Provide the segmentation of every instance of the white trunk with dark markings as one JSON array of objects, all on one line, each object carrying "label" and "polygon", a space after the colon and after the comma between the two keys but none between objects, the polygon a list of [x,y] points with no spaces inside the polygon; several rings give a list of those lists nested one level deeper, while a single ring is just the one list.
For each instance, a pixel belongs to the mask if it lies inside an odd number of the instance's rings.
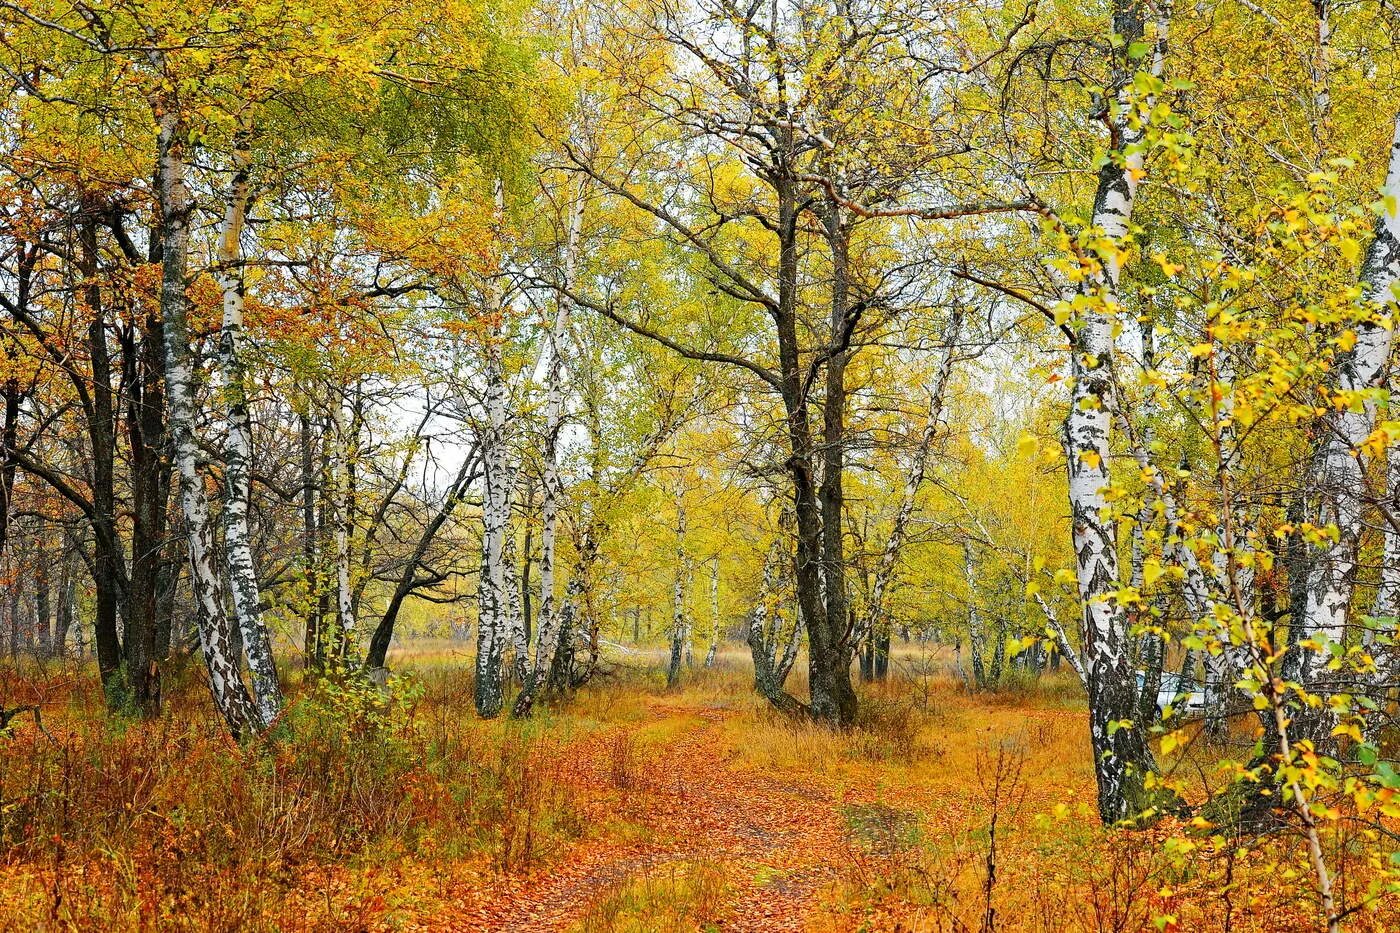
[{"label": "white trunk with dark markings", "polygon": [[260,591],[249,532],[250,473],[253,450],[246,386],[247,376],[243,358],[245,339],[244,324],[245,288],[241,242],[250,195],[246,158],[239,152],[219,240],[219,276],[223,298],[223,315],[218,358],[221,371],[221,389],[226,419],[226,438],[224,451],[225,493],[224,516],[226,560],[233,606],[252,680],[253,692],[262,726],[270,725],[281,712],[282,700],[270,637],[262,615]]},{"label": "white trunk with dark markings", "polygon": [[[558,460],[558,445],[564,422],[563,350],[568,332],[571,303],[562,290],[558,295],[555,316],[546,335],[545,364],[546,419],[542,456],[541,544],[540,561],[540,598],[536,618],[536,649],[529,675],[512,709],[512,716],[529,716],[536,695],[548,677],[557,651],[563,622],[556,600],[556,550],[559,512],[563,496]],[[568,218],[560,264],[565,289],[573,286],[585,202],[581,193]]]},{"label": "white trunk with dark markings", "polygon": [[688,655],[689,631],[685,602],[686,584],[689,571],[689,561],[685,550],[686,516],[684,505],[677,496],[676,563],[673,590],[673,612],[670,655],[667,676],[667,687],[673,686],[678,682],[683,653]]},{"label": "white trunk with dark markings", "polygon": [[[1119,563],[1117,527],[1106,492],[1110,485],[1110,430],[1118,402],[1113,373],[1114,334],[1122,253],[1109,249],[1098,267],[1089,269],[1083,291],[1090,299],[1078,316],[1078,328],[1071,356],[1072,391],[1064,429],[1073,542],[1079,598],[1082,606],[1082,658],[1089,697],[1091,741],[1094,753],[1100,816],[1106,824],[1136,816],[1147,804],[1143,783],[1155,765],[1141,725],[1135,723],[1137,693],[1127,615],[1115,596],[1122,582]],[[1125,59],[1115,63],[1115,98],[1110,109],[1115,151],[1100,169],[1092,223],[1115,244],[1126,243],[1139,180],[1144,174],[1143,130],[1130,117],[1133,64]],[[1147,39],[1142,7],[1134,0],[1119,0],[1114,4],[1113,29],[1129,44]],[[1152,69],[1160,75],[1164,61],[1166,17],[1157,23]]]},{"label": "white trunk with dark markings", "polygon": [[356,632],[351,574],[351,548],[353,497],[351,474],[353,460],[356,454],[354,415],[351,416],[351,426],[347,427],[343,409],[343,400],[334,400],[332,404],[334,435],[339,448],[339,456],[333,466],[334,530],[336,582],[336,639],[334,650],[339,657],[343,647],[354,645]]},{"label": "white trunk with dark markings", "polygon": [[486,384],[487,426],[482,440],[484,480],[482,558],[478,605],[478,626],[475,699],[478,714],[486,719],[500,713],[503,701],[501,662],[505,643],[509,636],[508,603],[504,550],[510,515],[510,493],[513,485],[508,454],[508,397],[502,358],[502,335],[498,330],[487,349]]},{"label": "white trunk with dark markings", "polygon": [[883,546],[875,573],[868,607],[855,638],[858,645],[875,635],[876,629],[883,621],[886,599],[910,523],[914,515],[918,494],[924,483],[928,460],[943,419],[945,394],[951,374],[953,358],[961,330],[962,318],[959,310],[954,313],[929,392],[929,403],[923,428],[911,458],[900,501],[890,533]]},{"label": "white trunk with dark markings", "polygon": [[720,566],[719,558],[717,555],[712,562],[710,586],[712,622],[712,627],[710,644],[705,657],[703,666],[708,669],[714,665],[717,655],[721,632],[721,619],[719,595],[719,576]]},{"label": "white trunk with dark markings", "polygon": [[[1373,428],[1374,412],[1370,404],[1356,411],[1349,405],[1325,414],[1313,460],[1310,493],[1314,498],[1309,521],[1322,528],[1334,524],[1340,535],[1334,542],[1312,549],[1308,568],[1306,598],[1297,638],[1339,643],[1344,640],[1350,615],[1358,545],[1362,530],[1362,502],[1360,496],[1366,485],[1359,450]],[[1382,386],[1391,351],[1393,330],[1389,318],[1393,312],[1400,275],[1400,212],[1385,211],[1376,224],[1375,234],[1365,256],[1360,276],[1365,300],[1377,307],[1377,318],[1356,325],[1356,345],[1339,362],[1332,374],[1333,388],[1340,392],[1354,392]],[[1400,197],[1400,119],[1397,119],[1384,191],[1392,208]],[[1306,652],[1301,676],[1309,683],[1326,679],[1329,654],[1325,649]]]},{"label": "white trunk with dark markings", "polygon": [[198,633],[215,703],[233,733],[262,727],[262,719],[243,681],[230,642],[219,577],[213,563],[209,508],[199,464],[199,445],[196,436],[195,368],[188,330],[186,284],[191,204],[185,176],[183,128],[174,110],[158,115],[160,155],[157,176],[158,195],[162,219],[162,266],[161,305],[166,361],[165,375],[173,456],[180,479],[181,509],[185,527],[192,590],[198,613]]},{"label": "white trunk with dark markings", "polygon": [[517,682],[523,684],[528,672],[528,640],[522,608],[522,594],[516,548],[516,537],[513,529],[508,529],[505,537],[503,553],[506,600],[507,622],[512,648],[512,675]]}]

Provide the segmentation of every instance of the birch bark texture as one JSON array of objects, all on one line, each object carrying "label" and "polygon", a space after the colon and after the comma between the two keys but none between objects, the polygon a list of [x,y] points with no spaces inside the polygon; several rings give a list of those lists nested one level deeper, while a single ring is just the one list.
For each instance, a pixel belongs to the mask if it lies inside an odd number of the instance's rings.
[{"label": "birch bark texture", "polygon": [[[1307,582],[1302,624],[1295,629],[1295,639],[1317,645],[1302,655],[1302,676],[1309,686],[1327,679],[1328,644],[1345,640],[1352,602],[1357,555],[1363,524],[1363,493],[1366,487],[1361,448],[1374,425],[1374,405],[1333,407],[1323,416],[1309,478],[1309,522],[1318,527],[1336,526],[1338,537],[1313,547],[1308,557]],[[1392,318],[1400,276],[1400,123],[1397,117],[1383,193],[1383,207],[1359,274],[1364,300],[1374,308],[1374,314],[1356,325],[1356,344],[1344,354],[1332,372],[1332,394],[1346,395],[1384,386],[1393,339]],[[1386,539],[1387,570],[1382,573],[1383,584],[1400,576],[1389,561],[1399,552],[1391,530]],[[1383,600],[1393,599],[1394,589],[1384,584],[1378,595]],[[1387,468],[1388,481],[1395,471]]]},{"label": "birch bark texture", "polygon": [[248,517],[253,441],[246,386],[244,311],[246,287],[241,242],[251,196],[248,155],[240,146],[234,153],[235,164],[219,239],[218,259],[223,311],[218,357],[226,431],[223,459],[225,484],[224,519],[226,565],[235,616],[252,679],[253,693],[261,725],[267,728],[281,712],[282,700],[270,636],[262,616],[262,599],[253,555]]},{"label": "birch bark texture", "polygon": [[[1119,402],[1114,381],[1114,319],[1117,309],[1123,244],[1127,241],[1139,182],[1145,173],[1144,124],[1132,118],[1134,63],[1123,51],[1115,54],[1108,112],[1115,148],[1100,170],[1091,222],[1108,242],[1097,267],[1090,267],[1079,295],[1078,327],[1071,352],[1072,391],[1064,425],[1069,500],[1078,592],[1082,610],[1082,658],[1089,697],[1089,717],[1101,819],[1108,825],[1132,818],[1150,807],[1144,783],[1156,766],[1142,728],[1133,724],[1138,700],[1127,616],[1116,595],[1121,583],[1117,526],[1107,494],[1110,484],[1110,431]],[[1147,22],[1141,0],[1114,0],[1111,27],[1127,47],[1147,39]],[[1164,7],[1155,25],[1151,69],[1159,78],[1164,66],[1169,8]]]},{"label": "birch bark texture", "polygon": [[541,455],[541,535],[539,568],[540,596],[535,625],[537,629],[535,655],[512,709],[512,716],[518,718],[530,715],[537,693],[550,673],[559,644],[562,623],[556,597],[557,535],[563,488],[559,470],[559,442],[564,424],[564,348],[567,337],[572,303],[568,295],[574,279],[586,200],[581,192],[566,218],[565,236],[559,262],[563,287],[556,289],[557,303],[554,316],[546,336],[544,369],[546,417]]},{"label": "birch bark texture", "polygon": [[259,729],[266,725],[240,674],[238,661],[230,643],[229,621],[224,609],[222,589],[214,564],[208,501],[199,468],[199,444],[196,436],[195,367],[189,334],[186,293],[190,218],[193,207],[186,180],[185,129],[174,106],[165,103],[158,114],[158,146],[157,192],[162,221],[162,276],[160,298],[165,348],[165,375],[173,455],[180,479],[182,517],[184,521],[192,591],[197,605],[199,639],[215,704],[233,734]]},{"label": "birch bark texture", "polygon": [[478,604],[478,625],[475,698],[477,713],[484,718],[492,718],[500,713],[503,703],[503,690],[501,664],[505,641],[509,636],[508,602],[504,546],[509,524],[512,481],[508,444],[508,395],[503,364],[502,335],[497,331],[487,350],[487,364],[485,369],[487,424],[481,443],[484,482],[482,557]]}]

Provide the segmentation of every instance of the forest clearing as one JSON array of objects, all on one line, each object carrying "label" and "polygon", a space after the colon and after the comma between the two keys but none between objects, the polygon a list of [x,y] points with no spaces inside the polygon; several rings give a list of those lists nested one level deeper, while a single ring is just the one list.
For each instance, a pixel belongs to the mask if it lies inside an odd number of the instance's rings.
[{"label": "forest clearing", "polygon": [[1400,9],[1393,0],[337,0],[0,0],[0,884],[0,930],[1189,931],[1400,931],[1400,79]]},{"label": "forest clearing", "polygon": [[[414,664],[423,688],[388,729],[392,750],[341,745],[312,697],[290,701],[295,740],[281,750],[244,748],[235,765],[208,713],[193,701],[163,722],[111,737],[93,717],[96,699],[70,696],[72,672],[49,672],[45,723],[56,744],[26,730],[0,757],[6,798],[23,802],[6,816],[9,839],[24,838],[6,858],[0,921],[8,929],[437,930],[548,931],[1126,930],[1291,930],[1306,927],[1315,907],[1280,876],[1299,869],[1284,846],[1237,854],[1205,842],[1197,852],[1166,855],[1164,839],[1202,840],[1180,823],[1119,837],[1096,826],[1093,773],[1083,749],[1083,701],[1073,680],[1024,681],[993,699],[968,693],[946,648],[897,650],[895,678],[864,694],[859,729],[844,735],[783,719],[755,698],[745,656],[729,651],[681,691],[665,689],[656,652],[652,669],[581,693],[566,711],[521,725],[474,721],[450,646],[434,643]],[[1338,861],[1338,891],[1364,890],[1373,879],[1366,864],[1343,857]],[[1354,930],[1392,930],[1400,915],[1392,906],[1357,916]],[[8,697],[25,693],[9,680]]]}]

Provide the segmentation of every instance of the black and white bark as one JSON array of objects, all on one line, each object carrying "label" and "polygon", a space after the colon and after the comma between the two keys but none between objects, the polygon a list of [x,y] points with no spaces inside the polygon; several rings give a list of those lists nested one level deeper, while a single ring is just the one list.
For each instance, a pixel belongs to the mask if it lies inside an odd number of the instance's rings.
[{"label": "black and white bark", "polygon": [[[1110,435],[1119,400],[1113,372],[1115,315],[1118,309],[1122,251],[1131,233],[1131,219],[1139,183],[1145,173],[1144,126],[1130,112],[1141,104],[1131,96],[1135,64],[1124,55],[1116,56],[1108,103],[1113,149],[1100,169],[1091,223],[1111,243],[1085,271],[1084,297],[1071,351],[1071,395],[1064,425],[1070,511],[1078,593],[1082,609],[1082,657],[1089,697],[1090,737],[1094,755],[1100,817],[1109,824],[1136,817],[1152,806],[1144,784],[1156,766],[1142,725],[1135,722],[1138,696],[1127,614],[1116,596],[1123,582],[1119,563],[1118,528],[1110,498]],[[1142,0],[1116,0],[1113,9],[1112,29],[1127,45],[1148,39]],[[1164,65],[1167,11],[1155,24],[1151,68],[1159,76]]]},{"label": "black and white bark", "polygon": [[209,505],[199,464],[199,444],[196,435],[196,370],[188,323],[186,288],[192,203],[186,182],[185,133],[178,111],[166,102],[157,114],[159,157],[157,172],[157,193],[161,214],[162,260],[161,307],[165,348],[165,374],[173,455],[180,479],[180,498],[192,590],[197,607],[199,636],[214,701],[231,731],[258,730],[267,725],[243,682],[231,643],[220,578],[215,568]]},{"label": "black and white bark", "polygon": [[[500,281],[490,281],[487,288],[489,309],[495,317],[484,350],[485,422],[480,438],[483,480],[482,513],[483,520],[481,569],[478,593],[478,620],[475,699],[478,716],[491,719],[500,713],[504,702],[502,660],[511,635],[505,544],[510,531],[511,497],[515,483],[510,454],[510,399],[504,364],[505,340],[505,298]],[[497,184],[498,206],[502,192]]]},{"label": "black and white bark", "polygon": [[703,666],[708,669],[714,665],[717,655],[721,633],[721,618],[719,593],[720,559],[717,554],[712,560],[710,582],[711,612],[712,622],[710,643],[706,653]]},{"label": "black and white bark", "polygon": [[537,629],[535,655],[522,680],[522,688],[512,708],[512,716],[528,716],[537,693],[553,667],[562,628],[556,593],[557,540],[560,511],[564,493],[559,468],[559,444],[565,416],[564,350],[569,331],[572,306],[570,290],[574,281],[586,202],[581,191],[565,218],[565,229],[559,264],[562,286],[556,290],[557,301],[554,315],[545,337],[544,377],[545,381],[545,421],[541,453],[541,524],[539,568],[540,596],[535,625]]},{"label": "black and white bark", "polygon": [[246,289],[241,241],[251,194],[247,154],[240,150],[235,155],[235,164],[219,239],[218,255],[223,314],[218,357],[226,430],[223,461],[225,488],[224,509],[225,559],[233,608],[252,681],[253,694],[262,727],[268,727],[281,712],[282,700],[271,640],[262,612],[262,599],[254,558],[248,516],[251,496],[250,481],[253,453],[253,441],[247,390],[244,314]]},{"label": "black and white bark", "polygon": [[[1335,527],[1337,535],[1313,546],[1308,560],[1306,593],[1302,613],[1292,633],[1295,645],[1309,644],[1300,661],[1301,675],[1309,686],[1328,680],[1329,646],[1344,643],[1353,610],[1352,601],[1359,544],[1363,527],[1363,495],[1366,485],[1361,449],[1374,425],[1374,405],[1344,404],[1330,407],[1321,420],[1308,483],[1310,499],[1308,521],[1319,528]],[[1394,305],[1400,276],[1400,213],[1394,209],[1400,194],[1400,121],[1397,117],[1383,193],[1385,201],[1359,275],[1364,299],[1372,312],[1354,326],[1355,344],[1341,356],[1330,375],[1331,393],[1355,398],[1355,393],[1383,387],[1392,347]]]},{"label": "black and white bark", "polygon": [[675,533],[676,537],[670,655],[667,673],[667,687],[674,687],[679,679],[683,653],[687,651],[689,636],[688,614],[686,610],[686,589],[690,570],[689,559],[685,546],[686,524],[686,512],[679,493],[676,504],[677,515]]}]

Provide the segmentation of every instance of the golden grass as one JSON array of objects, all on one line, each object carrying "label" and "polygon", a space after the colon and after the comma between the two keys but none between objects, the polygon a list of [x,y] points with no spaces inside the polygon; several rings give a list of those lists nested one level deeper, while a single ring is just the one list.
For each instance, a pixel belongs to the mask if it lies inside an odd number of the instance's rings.
[{"label": "golden grass", "polygon": [[[471,904],[488,912],[498,889],[527,893],[532,880],[589,852],[671,848],[661,860],[621,860],[586,885],[572,928],[579,931],[692,930],[733,918],[735,877],[744,877],[750,897],[784,881],[778,852],[742,865],[705,857],[701,841],[656,829],[647,809],[660,795],[687,798],[669,764],[675,748],[702,735],[714,768],[762,775],[776,786],[799,789],[840,831],[825,845],[833,868],[800,900],[809,930],[1228,930],[1234,933],[1310,928],[1317,922],[1303,849],[1291,834],[1221,846],[1167,822],[1145,832],[1107,831],[1096,823],[1083,702],[1071,674],[1021,681],[1000,693],[969,693],[942,654],[902,649],[891,681],[863,686],[858,726],[843,733],[778,716],[754,694],[744,651],[727,649],[713,670],[690,669],[674,691],[640,654],[528,723],[480,722],[471,711],[471,673],[453,643],[409,646],[398,665],[414,677],[387,703],[375,692],[310,690],[292,677],[293,704],[275,742],[234,745],[224,738],[193,672],[168,686],[168,714],[159,722],[109,721],[101,711],[92,670],[69,665],[0,670],[0,703],[41,702],[47,734],[20,720],[0,745],[0,929],[159,930],[396,929]],[[1343,824],[1326,839],[1340,893],[1350,903],[1363,896],[1386,845]],[[1400,929],[1392,901],[1349,918],[1353,931]],[[1207,783],[1221,750],[1192,745],[1181,767]]]}]

